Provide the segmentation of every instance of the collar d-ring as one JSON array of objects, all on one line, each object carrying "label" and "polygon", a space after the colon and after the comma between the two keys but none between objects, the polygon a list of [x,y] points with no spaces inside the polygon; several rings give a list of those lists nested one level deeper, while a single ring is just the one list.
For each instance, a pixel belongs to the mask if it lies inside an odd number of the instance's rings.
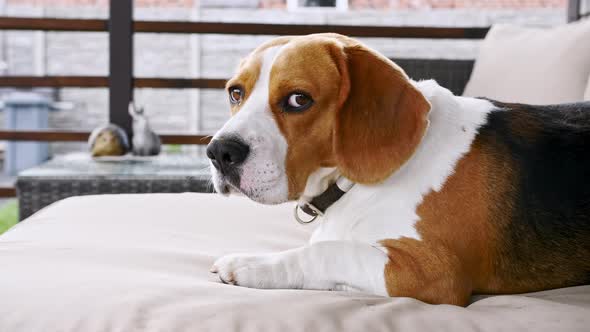
[{"label": "collar d-ring", "polygon": [[318,216],[317,214],[311,217],[313,218],[306,220],[305,220],[300,217],[299,214],[298,210],[300,210],[300,208],[298,204],[295,207],[294,212],[294,216],[298,223],[305,225],[311,223],[316,220]]}]

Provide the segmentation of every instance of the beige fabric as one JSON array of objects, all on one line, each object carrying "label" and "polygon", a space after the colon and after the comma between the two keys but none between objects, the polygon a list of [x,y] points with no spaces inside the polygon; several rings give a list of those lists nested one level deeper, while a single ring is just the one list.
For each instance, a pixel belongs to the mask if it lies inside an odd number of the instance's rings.
[{"label": "beige fabric", "polygon": [[496,25],[492,27],[482,45],[471,76],[464,93],[465,96],[493,98],[500,101],[536,104],[547,104],[582,101],[590,73],[590,20],[585,20],[551,29],[529,28],[512,25]]},{"label": "beige fabric", "polygon": [[387,298],[355,293],[290,290],[255,290],[217,283],[208,270],[215,257],[230,252],[261,252],[287,249],[305,243],[311,229],[298,225],[292,218],[292,205],[271,207],[261,206],[241,198],[228,198],[205,194],[152,194],[71,198],[51,206],[0,237],[0,331],[87,331],[319,331],[502,331],[587,331],[590,324],[590,286],[572,288],[522,295],[481,298],[467,308],[444,305],[431,306],[409,298]]}]

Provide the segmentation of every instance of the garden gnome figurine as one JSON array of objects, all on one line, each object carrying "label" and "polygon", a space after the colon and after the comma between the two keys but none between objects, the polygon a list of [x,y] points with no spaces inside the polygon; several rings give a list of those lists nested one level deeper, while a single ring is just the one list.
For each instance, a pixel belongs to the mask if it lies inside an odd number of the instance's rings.
[{"label": "garden gnome figurine", "polygon": [[161,142],[159,137],[151,128],[143,108],[136,108],[134,103],[132,101],[129,105],[129,113],[132,117],[132,130],[133,128],[132,146],[133,154],[139,156],[150,156],[159,155],[161,148]]},{"label": "garden gnome figurine", "polygon": [[108,156],[120,156],[126,154],[130,149],[128,137],[123,129],[113,124],[99,127],[93,130],[89,138],[88,143],[91,154],[93,157]]}]

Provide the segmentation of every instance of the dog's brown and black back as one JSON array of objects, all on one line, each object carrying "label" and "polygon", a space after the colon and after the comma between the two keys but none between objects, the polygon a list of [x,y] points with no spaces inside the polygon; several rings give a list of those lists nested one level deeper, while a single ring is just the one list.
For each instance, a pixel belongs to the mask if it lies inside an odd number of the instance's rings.
[{"label": "dog's brown and black back", "polygon": [[[497,273],[498,282],[505,283],[501,288],[513,291],[543,289],[590,283],[590,103],[584,103],[542,106],[500,103],[494,101],[495,106],[503,110],[489,113],[487,124],[480,129],[477,142],[492,160],[497,173],[490,175],[489,190],[501,195],[492,208],[493,222],[498,223],[499,229],[493,270]],[[494,182],[498,183],[501,189],[495,187]]]}]

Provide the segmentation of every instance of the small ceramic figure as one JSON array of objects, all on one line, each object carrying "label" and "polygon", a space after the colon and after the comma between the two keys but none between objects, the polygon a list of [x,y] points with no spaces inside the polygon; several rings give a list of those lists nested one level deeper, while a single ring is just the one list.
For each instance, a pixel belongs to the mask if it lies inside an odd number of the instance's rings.
[{"label": "small ceramic figure", "polygon": [[159,155],[161,148],[161,141],[159,137],[151,128],[143,108],[136,108],[132,101],[129,105],[129,113],[132,117],[132,127],[133,131],[132,146],[133,154],[139,156],[150,156]]},{"label": "small ceramic figure", "polygon": [[118,156],[126,154],[130,148],[128,137],[123,129],[113,124],[109,124],[109,125],[98,127],[92,131],[88,141],[89,149],[93,157],[108,156]]}]

